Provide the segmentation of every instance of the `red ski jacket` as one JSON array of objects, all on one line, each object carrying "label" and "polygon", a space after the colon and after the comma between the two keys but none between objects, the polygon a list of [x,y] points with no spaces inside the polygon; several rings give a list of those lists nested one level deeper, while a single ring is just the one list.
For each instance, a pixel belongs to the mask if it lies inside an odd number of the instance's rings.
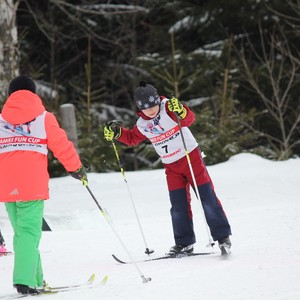
[{"label": "red ski jacket", "polygon": [[[137,125],[135,125],[132,129],[122,128],[122,133],[118,140],[123,143],[129,146],[133,146],[137,145],[143,141],[144,141],[148,138],[140,132],[137,127]],[[184,106],[187,111],[186,117],[185,118],[180,120],[180,123],[182,127],[188,127],[194,123],[195,119],[195,115],[191,109],[188,106],[184,105]],[[168,110],[168,115],[175,121],[176,121],[176,117],[175,113],[171,112]],[[150,119],[141,112],[138,112],[138,116],[144,119]],[[161,100],[162,100],[166,97],[161,96]]]},{"label": "red ski jacket", "polygon": [[51,113],[46,111],[39,96],[27,90],[20,90],[11,94],[4,105],[0,118],[0,164],[1,168],[0,175],[0,202],[32,201],[33,200],[44,200],[49,198],[48,185],[49,181],[48,166],[48,159],[47,154],[49,149],[53,152],[54,156],[61,162],[67,171],[71,172],[77,170],[81,165],[80,159],[71,141],[69,141],[64,130],[60,128],[55,116]]}]

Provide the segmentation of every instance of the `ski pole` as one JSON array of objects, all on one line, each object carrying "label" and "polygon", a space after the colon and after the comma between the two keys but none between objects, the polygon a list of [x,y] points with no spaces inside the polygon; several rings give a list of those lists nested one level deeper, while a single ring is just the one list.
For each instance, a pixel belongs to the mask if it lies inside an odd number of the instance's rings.
[{"label": "ski pole", "polygon": [[124,169],[121,161],[119,155],[116,145],[113,140],[111,142],[113,147],[118,164],[126,185],[135,214],[137,220],[142,236],[144,243],[146,248],[145,253],[149,255],[150,254],[154,252],[154,250],[150,250],[147,244],[143,230],[139,219],[138,215],[133,199],[129,186],[129,185],[126,178]]},{"label": "ski pole", "polygon": [[[203,220],[207,233],[209,241],[209,244],[211,247],[215,244],[210,234],[208,226],[206,222],[206,220],[204,212],[203,204],[202,204],[199,192],[196,181],[190,158],[185,141],[182,130],[182,128],[179,117],[177,112],[174,112],[176,116],[176,120],[179,128],[181,139],[184,147],[185,153],[192,178],[196,195],[200,203],[201,211]],[[175,99],[177,99],[174,97],[170,100]],[[171,103],[173,107],[173,103],[171,101]]]},{"label": "ski pole", "polygon": [[139,274],[142,279],[143,283],[146,283],[152,280],[150,279],[152,278],[148,277],[146,278],[143,274],[139,268],[137,264],[133,259],[127,248],[117,232],[114,227],[106,212],[101,206],[94,195],[90,189],[88,185],[86,185],[86,187],[89,193],[100,210],[103,216],[104,216],[111,228],[117,238],[130,259],[132,264],[134,265]]}]

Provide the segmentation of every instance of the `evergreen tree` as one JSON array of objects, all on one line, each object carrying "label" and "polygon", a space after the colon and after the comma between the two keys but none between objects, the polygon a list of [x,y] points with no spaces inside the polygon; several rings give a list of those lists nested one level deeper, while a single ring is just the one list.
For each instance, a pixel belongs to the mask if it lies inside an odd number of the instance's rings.
[{"label": "evergreen tree", "polygon": [[[143,79],[155,85],[160,93],[168,97],[175,95],[192,107],[198,117],[193,128],[201,147],[208,154],[207,163],[220,162],[241,151],[255,151],[268,158],[283,159],[299,153],[298,80],[298,57],[299,7],[292,1],[255,1],[251,0],[239,1],[152,0],[138,1],[90,1],[86,0],[66,1],[27,0],[21,2],[18,9],[17,20],[19,35],[21,73],[28,73],[44,87],[48,86],[53,93],[43,96],[47,108],[57,113],[60,104],[70,102],[76,105],[80,146],[95,171],[106,171],[118,168],[111,147],[102,138],[102,130],[104,123],[112,119],[121,119],[128,128],[134,125],[136,109],[132,94],[139,81]],[[161,166],[151,146],[146,143],[134,148],[124,148],[119,144],[119,150],[127,169],[153,168]],[[287,100],[280,123],[266,106],[265,98],[275,102],[275,90],[278,98]],[[267,66],[273,62],[274,67],[273,78]],[[60,170],[53,164],[53,173],[60,174]],[[263,62],[264,53],[268,59]],[[274,90],[273,82],[278,84]]]}]

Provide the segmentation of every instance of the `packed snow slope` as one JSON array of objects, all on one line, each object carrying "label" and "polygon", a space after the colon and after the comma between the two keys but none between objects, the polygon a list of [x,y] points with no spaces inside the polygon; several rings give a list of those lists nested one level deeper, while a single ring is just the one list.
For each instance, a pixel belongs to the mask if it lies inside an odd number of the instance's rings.
[{"label": "packed snow slope", "polygon": [[[112,259],[111,253],[124,260],[140,260],[148,257],[144,252],[147,247],[155,250],[151,257],[161,256],[174,244],[169,210],[170,206],[165,177],[164,170],[125,172],[127,184],[120,172],[113,173],[89,174],[89,187],[103,209],[107,211],[109,217],[104,217],[86,188],[69,176],[50,180],[51,199],[45,203],[45,218],[53,231],[43,233],[40,249],[42,255],[45,279],[52,285],[72,284],[86,280],[92,273],[96,273],[96,280],[101,280],[104,275],[108,275],[108,282],[104,286],[92,289],[80,290],[39,298],[89,300],[95,299],[108,300],[178,300],[182,299],[197,300],[276,299],[296,300],[300,298],[300,159],[291,159],[281,162],[270,161],[251,154],[240,154],[233,157],[227,162],[208,167],[218,196],[222,203],[232,227],[232,253],[227,260],[222,259],[217,246],[206,248],[209,239],[202,216],[200,204],[193,195],[194,226],[197,238],[194,251],[214,251],[212,255],[134,264],[121,265]],[[13,256],[0,257],[0,299],[16,291],[12,286]],[[0,227],[6,241],[8,249],[12,249],[12,230],[3,204],[0,204]],[[143,283],[140,275],[153,278],[151,282]],[[133,201],[141,226],[139,226],[131,199]]]}]

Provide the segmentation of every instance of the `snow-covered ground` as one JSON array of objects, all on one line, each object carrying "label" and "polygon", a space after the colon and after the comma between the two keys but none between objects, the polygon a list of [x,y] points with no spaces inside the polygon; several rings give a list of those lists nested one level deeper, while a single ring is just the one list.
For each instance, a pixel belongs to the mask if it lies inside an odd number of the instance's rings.
[{"label": "snow-covered ground", "polygon": [[[102,287],[52,295],[51,299],[149,300],[177,300],[220,299],[224,300],[247,299],[277,299],[296,300],[300,298],[300,159],[292,159],[282,162],[272,162],[252,154],[240,154],[233,157],[227,162],[208,167],[209,172],[213,180],[217,194],[221,201],[231,223],[233,234],[231,238],[233,244],[231,257],[226,260],[220,258],[218,247],[214,246],[214,255],[124,265],[120,265],[111,258],[112,253],[125,260],[129,260],[128,255],[106,219],[99,210],[85,187],[69,176],[64,178],[51,179],[50,184],[51,199],[46,203],[45,217],[53,232],[44,232],[40,248],[42,255],[45,278],[52,286],[80,282],[87,279],[93,272],[98,280],[108,274],[108,283]],[[146,246],[155,250],[151,257],[162,255],[174,244],[169,211],[170,207],[163,169],[151,171],[126,172],[127,185],[120,173],[89,174],[89,186],[100,204],[109,214],[113,227],[133,258],[138,260],[148,257],[144,253]],[[195,251],[207,251],[208,236],[203,222],[200,203],[193,197],[194,226],[197,237]],[[0,299],[5,295],[14,293],[12,281],[13,256],[0,257]],[[3,203],[0,206],[0,227],[6,240],[8,249],[12,249],[12,232]],[[129,195],[128,187],[135,204],[146,241],[143,240]],[[139,271],[146,277],[151,277],[153,281],[143,284]]]}]

